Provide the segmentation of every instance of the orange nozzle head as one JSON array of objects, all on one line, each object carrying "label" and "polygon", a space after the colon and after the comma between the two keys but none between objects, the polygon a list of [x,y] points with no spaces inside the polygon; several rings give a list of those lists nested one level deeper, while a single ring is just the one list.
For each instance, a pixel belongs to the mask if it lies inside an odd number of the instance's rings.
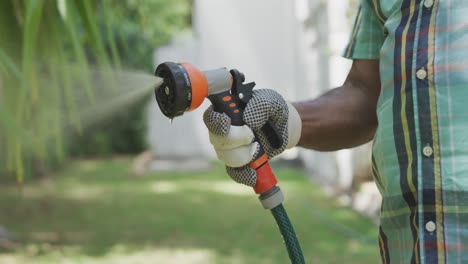
[{"label": "orange nozzle head", "polygon": [[189,108],[189,112],[195,109],[201,105],[204,100],[208,95],[208,83],[203,73],[199,69],[192,65],[188,63],[179,63],[184,67],[188,74],[191,83],[192,93],[191,103]]}]

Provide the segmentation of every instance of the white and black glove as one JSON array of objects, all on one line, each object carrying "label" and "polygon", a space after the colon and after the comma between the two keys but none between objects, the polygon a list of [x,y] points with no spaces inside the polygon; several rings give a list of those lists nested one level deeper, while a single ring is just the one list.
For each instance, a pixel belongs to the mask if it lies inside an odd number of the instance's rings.
[{"label": "white and black glove", "polygon": [[[269,89],[259,89],[253,91],[252,97],[247,104],[243,113],[243,119],[246,125],[242,126],[232,126],[230,118],[226,114],[215,112],[211,106],[204,112],[204,121],[209,131],[210,141],[214,147],[219,159],[225,163],[227,172],[234,181],[250,186],[255,186],[257,177],[254,169],[250,168],[248,164],[255,160],[260,150],[260,143],[269,158],[270,159],[287,149],[294,147],[298,142],[300,138],[302,126],[302,121],[296,109],[291,104],[286,102],[280,94],[273,90]],[[275,148],[271,145],[261,128],[269,121],[275,127],[282,138],[283,143],[279,148]],[[254,131],[257,136],[259,142],[254,142]]]}]

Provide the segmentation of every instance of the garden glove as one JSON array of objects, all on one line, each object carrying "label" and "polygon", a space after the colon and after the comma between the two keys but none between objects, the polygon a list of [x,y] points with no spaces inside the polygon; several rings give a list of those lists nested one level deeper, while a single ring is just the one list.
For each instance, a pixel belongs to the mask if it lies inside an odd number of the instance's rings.
[{"label": "garden glove", "polygon": [[[250,168],[248,165],[257,158],[257,155],[260,150],[260,143],[269,159],[271,159],[285,150],[293,147],[297,144],[300,138],[302,126],[302,121],[296,109],[291,104],[286,102],[280,94],[273,90],[269,89],[259,89],[253,91],[252,97],[247,104],[243,114],[244,126],[232,126],[230,119],[226,114],[215,112],[212,105],[204,112],[204,121],[209,131],[209,136],[211,144],[213,145],[219,159],[225,163],[227,172],[234,181],[250,186],[255,186],[257,177],[254,169]],[[266,136],[261,129],[268,121],[274,125],[282,138],[283,144],[278,148],[274,148],[269,142]],[[259,142],[253,142],[255,139],[254,132],[257,136]]]}]

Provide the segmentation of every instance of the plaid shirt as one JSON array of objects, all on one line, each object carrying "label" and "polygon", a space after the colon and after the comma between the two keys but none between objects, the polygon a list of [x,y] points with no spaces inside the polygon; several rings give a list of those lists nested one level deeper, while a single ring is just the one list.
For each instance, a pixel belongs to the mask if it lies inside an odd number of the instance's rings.
[{"label": "plaid shirt", "polygon": [[380,251],[383,263],[468,263],[468,0],[361,0],[352,35],[344,56],[351,59],[380,59],[381,94],[378,101],[377,112],[379,124],[374,140],[372,163],[375,181],[383,196],[379,234]]}]

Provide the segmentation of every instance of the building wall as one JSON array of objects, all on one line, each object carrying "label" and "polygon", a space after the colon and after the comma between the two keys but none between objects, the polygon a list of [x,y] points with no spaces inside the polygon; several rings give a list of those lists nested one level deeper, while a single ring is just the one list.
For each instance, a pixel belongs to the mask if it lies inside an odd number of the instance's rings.
[{"label": "building wall", "polygon": [[200,0],[195,2],[194,16],[196,29],[196,37],[200,45],[200,67],[207,68],[219,67],[236,68],[244,72],[248,80],[256,81],[258,88],[270,88],[280,91],[287,99],[295,99],[297,87],[301,85],[301,78],[298,73],[301,66],[300,25],[295,16],[294,1],[274,0],[238,0],[234,1],[226,0]]}]

